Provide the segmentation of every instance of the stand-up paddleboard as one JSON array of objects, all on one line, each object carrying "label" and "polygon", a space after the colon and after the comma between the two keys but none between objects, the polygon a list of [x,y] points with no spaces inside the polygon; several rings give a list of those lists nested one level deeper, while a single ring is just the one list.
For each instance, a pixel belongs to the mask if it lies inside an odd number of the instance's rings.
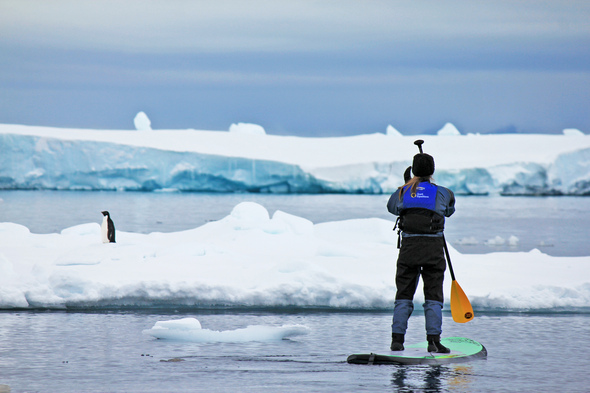
[{"label": "stand-up paddleboard", "polygon": [[405,346],[405,351],[389,351],[388,354],[353,354],[348,357],[347,362],[354,364],[366,364],[370,365],[377,364],[405,364],[409,365],[416,364],[444,364],[469,361],[478,358],[487,358],[487,350],[483,345],[471,339],[459,337],[441,338],[441,343],[450,349],[451,353],[431,353],[427,351],[428,342],[424,342]]}]

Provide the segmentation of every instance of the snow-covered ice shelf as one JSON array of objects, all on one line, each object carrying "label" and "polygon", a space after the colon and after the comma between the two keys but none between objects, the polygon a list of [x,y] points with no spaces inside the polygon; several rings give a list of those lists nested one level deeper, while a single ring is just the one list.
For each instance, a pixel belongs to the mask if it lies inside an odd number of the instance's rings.
[{"label": "snow-covered ice shelf", "polygon": [[138,190],[149,191],[168,190],[191,191],[295,193],[390,193],[402,183],[403,173],[416,151],[413,140],[420,138],[425,140],[424,151],[434,156],[436,163],[435,180],[461,194],[546,195],[590,195],[590,137],[580,132],[566,132],[562,135],[527,135],[519,134],[491,135],[464,135],[448,132],[439,135],[403,136],[398,132],[330,138],[309,138],[267,135],[263,129],[250,125],[232,125],[232,131],[160,130],[115,131],[0,125],[0,189],[117,190]]}]

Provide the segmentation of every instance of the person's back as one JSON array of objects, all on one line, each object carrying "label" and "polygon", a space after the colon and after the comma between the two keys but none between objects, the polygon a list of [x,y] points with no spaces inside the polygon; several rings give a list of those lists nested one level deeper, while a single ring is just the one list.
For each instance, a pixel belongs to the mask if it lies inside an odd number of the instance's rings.
[{"label": "person's back", "polygon": [[430,155],[422,153],[422,140],[415,141],[421,152],[414,157],[412,171],[414,177],[410,179],[390,197],[387,206],[389,212],[399,216],[398,222],[401,238],[400,250],[397,262],[396,283],[397,288],[392,328],[391,351],[402,350],[407,326],[407,322],[413,310],[413,298],[421,275],[423,280],[425,302],[423,306],[426,320],[426,327],[429,351],[446,353],[450,351],[439,342],[442,331],[443,284],[446,265],[443,250],[443,236],[445,217],[451,216],[455,210],[455,199],[452,191],[444,187],[435,185],[431,180],[435,169],[434,160]]}]

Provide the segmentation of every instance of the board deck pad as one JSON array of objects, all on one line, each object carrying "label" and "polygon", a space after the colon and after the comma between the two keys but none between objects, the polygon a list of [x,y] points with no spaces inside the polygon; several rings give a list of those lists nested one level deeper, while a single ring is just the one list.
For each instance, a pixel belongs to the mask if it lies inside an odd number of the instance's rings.
[{"label": "board deck pad", "polygon": [[483,345],[471,339],[460,337],[451,337],[441,339],[441,343],[452,351],[449,353],[431,353],[427,351],[428,344],[426,341],[417,344],[407,345],[404,351],[388,351],[382,354],[371,353],[369,354],[353,354],[348,357],[347,362],[355,364],[444,364],[469,361],[474,359],[487,357],[487,350]]}]

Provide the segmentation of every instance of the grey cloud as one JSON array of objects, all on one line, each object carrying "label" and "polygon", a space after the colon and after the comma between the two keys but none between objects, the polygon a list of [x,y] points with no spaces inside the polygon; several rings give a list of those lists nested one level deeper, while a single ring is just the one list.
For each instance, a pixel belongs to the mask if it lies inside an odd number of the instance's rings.
[{"label": "grey cloud", "polygon": [[576,39],[590,34],[590,5],[585,1],[551,2],[520,2],[510,1],[476,2],[466,0],[417,2],[376,0],[370,1],[309,1],[219,0],[215,1],[113,0],[35,0],[21,1],[13,0],[0,3],[0,37],[3,42],[30,45],[151,53],[250,51],[299,51],[342,50],[399,43],[420,43],[433,37],[446,40],[461,40],[488,37],[503,39],[510,37],[543,39],[547,38]]}]

